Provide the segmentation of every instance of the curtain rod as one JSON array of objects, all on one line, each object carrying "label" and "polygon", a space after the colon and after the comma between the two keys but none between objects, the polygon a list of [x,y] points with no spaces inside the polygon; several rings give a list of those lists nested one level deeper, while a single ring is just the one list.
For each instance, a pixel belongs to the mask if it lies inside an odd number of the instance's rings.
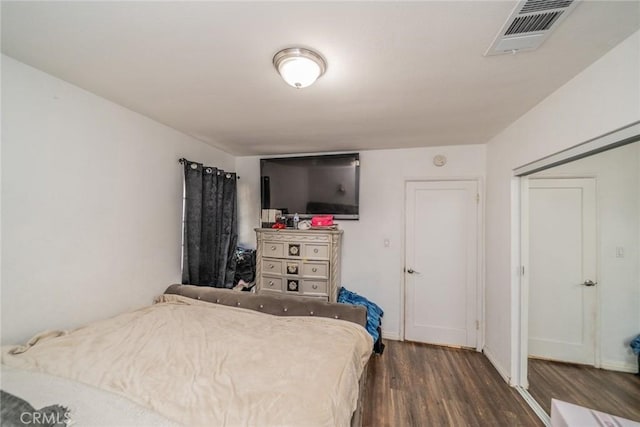
[{"label": "curtain rod", "polygon": [[[189,160],[185,158],[179,158],[178,161],[178,163],[183,164],[186,162],[190,161]],[[240,176],[238,175],[235,176],[237,177],[235,178],[240,179]]]}]

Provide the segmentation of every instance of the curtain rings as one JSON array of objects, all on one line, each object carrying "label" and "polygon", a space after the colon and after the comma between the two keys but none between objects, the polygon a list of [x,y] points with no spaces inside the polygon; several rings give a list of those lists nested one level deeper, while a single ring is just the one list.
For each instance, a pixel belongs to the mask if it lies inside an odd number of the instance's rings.
[{"label": "curtain rings", "polygon": [[[233,173],[227,173],[223,170],[218,169],[214,167],[206,167],[202,164],[195,162],[193,162],[185,158],[181,158],[177,160],[181,164],[187,164],[192,170],[196,170],[202,167],[203,173],[211,174],[215,173],[219,176],[223,174],[228,179],[233,178]],[[240,177],[236,175],[236,179],[240,179]]]}]

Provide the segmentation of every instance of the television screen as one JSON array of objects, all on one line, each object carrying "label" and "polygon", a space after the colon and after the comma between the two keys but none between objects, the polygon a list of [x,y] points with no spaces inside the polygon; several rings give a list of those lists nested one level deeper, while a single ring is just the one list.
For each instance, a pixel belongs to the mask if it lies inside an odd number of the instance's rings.
[{"label": "television screen", "polygon": [[315,215],[326,214],[332,214],[337,219],[359,219],[359,153],[354,153],[347,154],[261,159],[261,195],[263,209],[277,209],[290,216],[298,213],[301,218],[309,218]]}]

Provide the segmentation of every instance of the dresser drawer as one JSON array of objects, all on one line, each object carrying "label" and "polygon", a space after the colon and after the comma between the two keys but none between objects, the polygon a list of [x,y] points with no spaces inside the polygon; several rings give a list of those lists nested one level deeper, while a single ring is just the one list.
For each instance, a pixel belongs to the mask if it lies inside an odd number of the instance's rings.
[{"label": "dresser drawer", "polygon": [[283,274],[283,260],[264,258],[263,263],[262,269],[265,274],[276,274],[278,275]]},{"label": "dresser drawer", "polygon": [[264,241],[262,248],[262,257],[283,257],[285,253],[285,244],[281,242],[274,242]]},{"label": "dresser drawer", "polygon": [[302,262],[298,261],[285,260],[283,264],[284,266],[284,274],[291,275],[301,275],[301,271],[300,267],[301,263]]},{"label": "dresser drawer", "polygon": [[262,276],[261,280],[261,284],[260,288],[263,290],[282,292],[283,288],[283,278],[279,277]]},{"label": "dresser drawer", "polygon": [[329,259],[329,244],[304,244],[303,257],[313,259]]},{"label": "dresser drawer", "polygon": [[285,285],[285,292],[290,293],[300,293],[301,289],[300,288],[300,280],[296,278],[293,278],[289,277],[285,279],[284,287]]},{"label": "dresser drawer", "polygon": [[302,294],[307,295],[328,295],[328,285],[327,281],[319,280],[302,280],[301,285],[301,290]]},{"label": "dresser drawer", "polygon": [[292,257],[300,257],[301,253],[301,245],[298,243],[287,243],[287,253],[286,251],[287,256]]},{"label": "dresser drawer", "polygon": [[304,262],[302,268],[302,275],[306,277],[314,277],[328,279],[329,262]]}]

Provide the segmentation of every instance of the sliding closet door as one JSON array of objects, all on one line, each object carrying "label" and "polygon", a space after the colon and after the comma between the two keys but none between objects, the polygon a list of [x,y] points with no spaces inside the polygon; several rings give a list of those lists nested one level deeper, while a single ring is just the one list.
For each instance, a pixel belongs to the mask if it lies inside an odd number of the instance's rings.
[{"label": "sliding closet door", "polygon": [[529,192],[529,356],[591,365],[595,365],[595,325],[597,290],[596,185],[594,178],[529,179]]}]

